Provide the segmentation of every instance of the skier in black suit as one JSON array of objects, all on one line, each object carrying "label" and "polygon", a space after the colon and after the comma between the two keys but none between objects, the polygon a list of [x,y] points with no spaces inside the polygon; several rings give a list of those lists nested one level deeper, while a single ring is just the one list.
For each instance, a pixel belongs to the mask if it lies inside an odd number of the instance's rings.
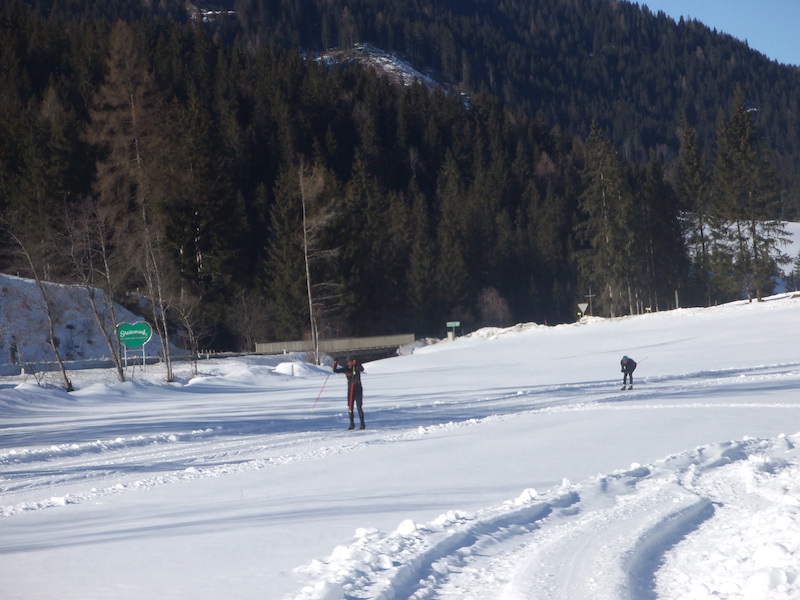
[{"label": "skier in black suit", "polygon": [[623,390],[625,388],[629,378],[629,382],[630,381],[628,389],[632,389],[633,381],[633,373],[636,368],[637,364],[633,359],[627,356],[623,356],[621,363],[621,371],[623,374]]},{"label": "skier in black suit", "polygon": [[361,374],[364,370],[364,367],[352,357],[348,356],[346,360],[347,367],[339,366],[337,361],[333,361],[333,373],[345,373],[348,381],[348,407],[350,422],[349,430],[355,429],[354,418],[354,405],[357,410],[360,418],[360,430],[365,429],[365,424],[363,408],[363,390],[361,380]]}]

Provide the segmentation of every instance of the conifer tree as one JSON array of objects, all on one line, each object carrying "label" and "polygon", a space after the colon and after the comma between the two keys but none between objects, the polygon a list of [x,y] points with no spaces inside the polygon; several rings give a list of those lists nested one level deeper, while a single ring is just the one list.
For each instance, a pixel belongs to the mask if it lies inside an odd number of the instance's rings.
[{"label": "conifer tree", "polygon": [[714,178],[715,190],[715,210],[720,221],[716,230],[716,249],[729,265],[728,272],[734,276],[728,285],[748,298],[760,300],[773,289],[771,277],[777,275],[779,265],[787,260],[780,250],[787,236],[784,225],[777,219],[777,190],[774,172],[754,121],[755,108],[746,108],[742,91],[737,91],[730,115],[722,119],[719,127]]},{"label": "conifer tree", "polygon": [[331,229],[336,218],[335,206],[338,194],[336,183],[328,172],[319,165],[312,165],[301,161],[282,172],[275,191],[275,201],[271,210],[272,231],[268,242],[267,274],[270,296],[273,300],[274,333],[281,340],[310,338],[316,349],[319,339],[330,334],[330,318],[342,302],[332,263],[340,249],[331,242]]},{"label": "conifer tree", "polygon": [[599,299],[612,317],[624,313],[626,305],[632,310],[631,286],[635,285],[634,223],[633,198],[620,160],[607,137],[603,134],[597,124],[593,123],[584,151],[584,190],[581,195],[579,207],[584,219],[577,225],[579,238],[587,245],[584,249],[580,258],[584,277],[594,289],[599,291]]},{"label": "conifer tree", "polygon": [[156,192],[158,185],[158,163],[162,121],[161,100],[152,66],[136,29],[128,23],[117,21],[109,32],[105,79],[95,94],[90,112],[91,121],[86,139],[98,149],[97,174],[93,188],[97,201],[97,209],[105,215],[114,232],[111,243],[120,251],[130,251],[129,261],[139,267],[139,275],[150,301],[152,321],[161,339],[167,381],[173,381],[169,322],[170,294],[169,286],[176,278],[170,275],[173,264],[164,250],[166,238],[166,218],[157,211]]},{"label": "conifer tree", "polygon": [[800,251],[799,251],[793,262],[793,268],[789,275],[787,279],[787,285],[788,289],[796,291],[800,290]]},{"label": "conifer tree", "polygon": [[112,27],[109,33],[104,79],[94,95],[90,109],[90,123],[85,134],[86,139],[96,150],[96,172],[92,192],[96,199],[95,212],[102,214],[107,227],[110,249],[135,253],[145,247],[141,240],[133,241],[134,236],[141,233],[141,212],[147,210],[152,202],[161,124],[161,96],[158,91],[151,66],[131,25],[118,20]]},{"label": "conifer tree", "polygon": [[292,165],[283,172],[276,183],[275,198],[270,214],[272,229],[264,241],[267,248],[267,259],[265,265],[265,276],[268,282],[268,290],[273,302],[272,327],[274,335],[281,340],[301,339],[308,323],[308,299],[304,275],[304,263],[302,239],[302,205],[299,201],[299,176],[298,167]]},{"label": "conifer tree", "polygon": [[688,266],[687,255],[680,225],[679,212],[672,187],[666,182],[661,164],[654,152],[645,170],[645,177],[638,196],[638,205],[641,218],[635,220],[641,224],[638,228],[641,239],[637,246],[645,260],[644,271],[647,276],[646,287],[648,305],[653,311],[672,304],[672,295],[681,289]]},{"label": "conifer tree", "polygon": [[168,134],[159,147],[158,192],[158,210],[167,218],[167,237],[174,260],[178,263],[180,274],[192,293],[210,298],[224,292],[239,272],[236,248],[241,240],[247,238],[248,233],[242,209],[229,177],[230,169],[216,126],[217,121],[198,91],[192,91],[186,105],[176,102],[171,106],[169,123],[164,129]]},{"label": "conifer tree", "polygon": [[[470,278],[467,262],[468,243],[464,236],[466,228],[463,206],[465,192],[461,172],[452,153],[448,150],[441,170],[436,194],[439,205],[438,223],[436,229],[437,250],[436,273],[436,289],[438,300],[437,318],[445,320],[455,318],[466,321],[469,316],[465,311],[468,295],[468,285]],[[484,269],[482,264],[471,265],[476,269]]]},{"label": "conifer tree", "polygon": [[711,299],[708,228],[708,206],[710,192],[707,171],[702,155],[696,130],[690,126],[684,117],[681,125],[677,185],[679,207],[682,212],[684,234],[690,249],[693,266],[693,277],[705,296],[706,304],[711,306]]},{"label": "conifer tree", "polygon": [[428,205],[426,200],[413,181],[410,190],[412,198],[410,254],[408,265],[408,271],[406,277],[409,301],[416,331],[424,334],[433,333],[435,324],[431,318],[435,311],[434,298],[435,274],[434,257],[435,247],[431,235],[431,228]]}]

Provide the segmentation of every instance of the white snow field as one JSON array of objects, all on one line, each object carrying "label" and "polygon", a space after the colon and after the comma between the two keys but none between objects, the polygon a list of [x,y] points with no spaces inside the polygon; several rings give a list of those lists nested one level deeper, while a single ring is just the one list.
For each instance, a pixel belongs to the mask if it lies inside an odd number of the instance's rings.
[{"label": "white snow field", "polygon": [[[479,331],[469,336],[416,348],[410,355],[365,364],[366,431],[347,431],[345,377],[287,357],[253,357],[203,361],[198,378],[181,362],[176,383],[164,384],[162,366],[151,366],[120,385],[107,370],[74,371],[72,395],[22,376],[0,377],[0,597],[4,600],[178,599],[413,600],[800,599],[800,297],[784,293],[764,301],[612,319],[587,318],[579,323],[549,327],[532,324]],[[639,361],[633,390],[621,391],[620,360],[624,353]]]}]

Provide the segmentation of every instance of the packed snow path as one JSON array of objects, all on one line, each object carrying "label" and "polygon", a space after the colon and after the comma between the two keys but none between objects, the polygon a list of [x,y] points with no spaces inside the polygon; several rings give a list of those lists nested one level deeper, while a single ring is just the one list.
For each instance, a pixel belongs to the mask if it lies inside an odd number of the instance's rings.
[{"label": "packed snow path", "polygon": [[[792,452],[793,463],[786,463],[789,440],[781,439],[777,446],[761,441],[705,448],[696,453],[674,457],[652,469],[643,467],[601,478],[583,485],[565,485],[562,490],[539,497],[531,491],[502,506],[471,515],[450,513],[422,527],[409,521],[388,536],[360,531],[360,539],[348,548],[339,548],[328,561],[307,567],[321,579],[295,598],[372,598],[511,599],[586,598],[598,599],[707,598],[716,581],[727,579],[729,598],[796,598],[798,510],[786,515],[786,506],[798,506],[797,452]],[[714,537],[727,529],[728,545],[717,550],[720,573],[707,573],[708,564],[699,564],[680,554],[680,545],[663,569],[659,562],[687,535]],[[754,494],[747,480],[773,490],[768,495]],[[734,525],[748,515],[740,530]],[[655,587],[654,575],[664,582]]]}]

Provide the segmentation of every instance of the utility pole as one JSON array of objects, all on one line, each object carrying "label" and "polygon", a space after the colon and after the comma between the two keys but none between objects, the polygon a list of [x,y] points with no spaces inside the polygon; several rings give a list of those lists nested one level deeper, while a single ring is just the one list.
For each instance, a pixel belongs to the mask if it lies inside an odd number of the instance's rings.
[{"label": "utility pole", "polygon": [[591,287],[589,287],[588,293],[585,297],[588,299],[589,303],[589,316],[593,316],[592,302],[592,298],[596,297],[594,296],[596,295],[592,294]]}]

